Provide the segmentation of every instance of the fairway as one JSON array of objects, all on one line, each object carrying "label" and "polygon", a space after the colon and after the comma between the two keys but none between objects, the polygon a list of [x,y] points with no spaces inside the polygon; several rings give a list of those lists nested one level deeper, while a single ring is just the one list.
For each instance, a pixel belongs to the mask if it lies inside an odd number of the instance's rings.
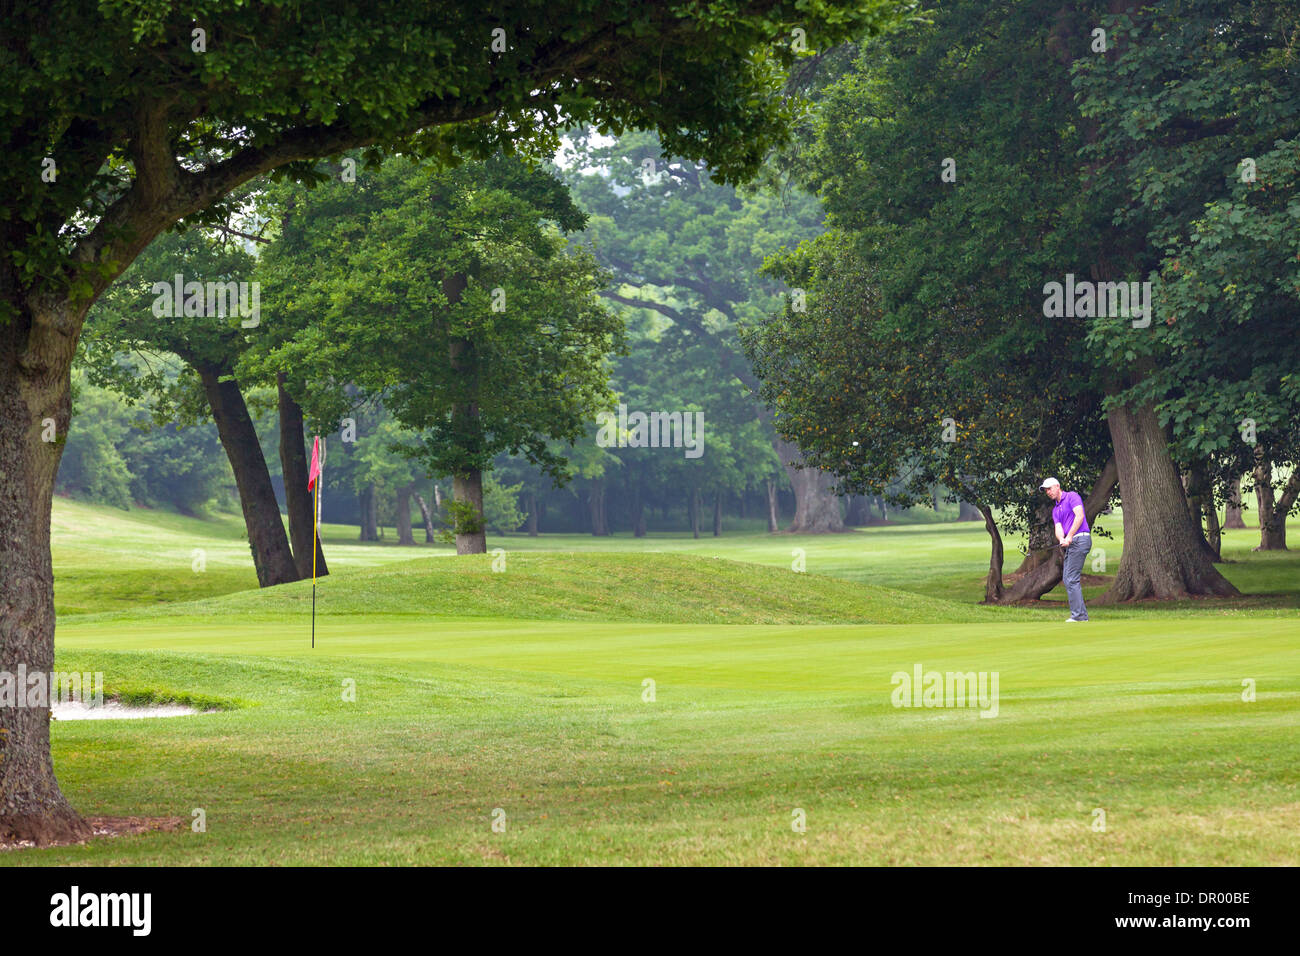
[{"label": "fairway", "polygon": [[[1061,610],[973,606],[987,554],[978,525],[930,525],[818,537],[766,536],[597,541],[576,536],[495,539],[507,563],[494,573],[492,555],[456,558],[439,549],[326,544],[335,573],[321,582],[316,649],[309,647],[309,582],[259,592],[224,588],[221,567],[249,582],[247,547],[224,524],[59,503],[56,507],[57,668],[104,672],[107,695],[197,702],[215,712],[165,720],[54,723],[53,748],[61,785],[82,814],[178,817],[180,829],[4,855],[4,863],[244,864],[573,863],[668,864],[1294,864],[1300,857],[1299,748],[1300,678],[1295,557],[1249,555],[1247,531],[1225,570],[1244,591],[1271,591],[1263,609],[1243,614],[1243,601],[1096,609],[1089,625],[1065,624]],[[928,671],[997,675],[996,717],[977,706],[894,707],[894,673]],[[118,547],[113,580],[150,579],[157,592],[153,607],[126,611],[111,585],[79,585]],[[925,552],[925,565],[961,583],[957,602],[909,565],[906,542]],[[808,573],[788,569],[793,547],[807,550]],[[195,574],[187,556],[199,547],[209,570]],[[195,810],[203,810],[205,833],[190,829]],[[166,547],[137,548],[151,534]]]}]

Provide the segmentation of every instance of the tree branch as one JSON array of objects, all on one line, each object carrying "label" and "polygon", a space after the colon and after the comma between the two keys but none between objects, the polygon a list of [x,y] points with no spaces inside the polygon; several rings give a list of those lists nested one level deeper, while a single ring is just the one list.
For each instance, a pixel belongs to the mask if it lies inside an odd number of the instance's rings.
[{"label": "tree branch", "polygon": [[555,81],[567,77],[576,80],[598,65],[606,48],[616,41],[617,24],[608,23],[575,43],[558,38],[540,50],[532,72],[536,90],[544,91],[535,102],[513,105],[507,94],[509,77],[490,82],[473,99],[432,96],[414,109],[398,131],[363,130],[350,123],[293,127],[266,145],[244,147],[222,161],[195,172],[183,171],[176,159],[167,105],[157,100],[143,102],[131,120],[130,150],[137,172],[135,184],[106,210],[97,225],[74,245],[70,257],[74,263],[114,263],[113,269],[98,270],[90,277],[93,294],[85,309],[159,233],[181,218],[200,211],[252,178],[290,163],[309,160],[411,136],[423,129],[482,119],[512,107],[534,109],[557,100],[566,93],[565,85],[555,88]]}]

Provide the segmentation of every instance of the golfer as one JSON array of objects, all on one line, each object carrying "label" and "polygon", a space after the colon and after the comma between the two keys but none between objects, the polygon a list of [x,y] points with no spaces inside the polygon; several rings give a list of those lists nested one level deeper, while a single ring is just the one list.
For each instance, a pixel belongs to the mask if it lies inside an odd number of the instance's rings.
[{"label": "golfer", "polygon": [[1063,568],[1063,582],[1066,590],[1070,611],[1068,622],[1085,622],[1089,619],[1082,595],[1081,578],[1083,564],[1091,547],[1090,531],[1081,497],[1075,491],[1063,491],[1057,479],[1048,476],[1039,487],[1055,502],[1052,513],[1056,537],[1064,551]]}]

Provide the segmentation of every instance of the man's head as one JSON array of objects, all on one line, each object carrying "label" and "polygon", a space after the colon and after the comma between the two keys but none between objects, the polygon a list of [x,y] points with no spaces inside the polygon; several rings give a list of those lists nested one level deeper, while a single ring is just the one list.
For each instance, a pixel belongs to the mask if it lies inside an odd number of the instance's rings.
[{"label": "man's head", "polygon": [[1040,486],[1040,489],[1045,491],[1049,498],[1055,501],[1059,500],[1062,494],[1062,490],[1058,480],[1053,477],[1047,477]]}]

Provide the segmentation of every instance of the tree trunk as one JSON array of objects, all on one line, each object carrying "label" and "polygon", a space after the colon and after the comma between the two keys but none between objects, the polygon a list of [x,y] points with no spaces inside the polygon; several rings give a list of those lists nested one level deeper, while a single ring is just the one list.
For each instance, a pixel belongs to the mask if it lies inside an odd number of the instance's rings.
[{"label": "tree trunk", "polygon": [[1274,550],[1276,543],[1276,523],[1273,516],[1275,505],[1275,497],[1272,485],[1272,464],[1263,457],[1262,449],[1256,448],[1257,461],[1253,473],[1261,543],[1252,550]]},{"label": "tree trunk", "polygon": [[[1036,508],[1031,519],[1027,542],[1028,550],[1020,565],[1014,573],[1018,575],[1028,574],[1043,565],[1051,562],[1054,556],[1058,557],[1059,546],[1056,542],[1052,517],[1052,502],[1047,500]],[[1114,470],[1113,462],[1107,466]]]},{"label": "tree trunk", "polygon": [[591,481],[588,490],[588,505],[591,534],[595,536],[608,536],[605,502],[605,487],[602,480],[595,479]]},{"label": "tree trunk", "polygon": [[307,489],[309,466],[306,452],[302,409],[284,388],[285,375],[281,372],[277,377],[279,429],[279,453],[284,481],[285,495],[293,557],[300,579],[313,575],[312,551],[315,547],[315,575],[328,576],[328,570],[320,543],[314,531],[315,504],[314,492]]},{"label": "tree trunk", "polygon": [[1107,416],[1117,465],[1123,512],[1124,548],[1115,582],[1098,600],[1102,604],[1145,599],[1169,600],[1200,595],[1235,596],[1240,592],[1215,568],[1188,516],[1184,493],[1168,451],[1168,437],[1150,406],[1116,406]]},{"label": "tree trunk", "polygon": [[1205,500],[1206,537],[1209,545],[1214,555],[1214,559],[1217,563],[1222,561],[1221,550],[1221,531],[1217,508],[1212,495],[1208,495]]},{"label": "tree trunk", "polygon": [[365,542],[379,540],[378,529],[378,521],[377,494],[374,482],[369,482],[360,493],[360,533],[359,540]]},{"label": "tree trunk", "polygon": [[632,497],[632,531],[634,538],[644,538],[647,534],[644,503],[643,490],[639,484],[633,488]]},{"label": "tree trunk", "polygon": [[1004,588],[1002,576],[1002,567],[1004,556],[1004,549],[1000,533],[996,525],[991,509],[982,505],[976,505],[985,522],[986,530],[991,538],[991,551],[989,572],[986,577],[984,604],[1000,603],[1004,596]]},{"label": "tree trunk", "polygon": [[217,427],[220,440],[226,452],[235,476],[250,545],[260,587],[267,587],[302,579],[293,557],[264,456],[237,381],[228,378],[222,381],[221,371],[210,366],[197,368]]},{"label": "tree trunk", "polygon": [[462,534],[461,524],[458,518],[455,538],[457,555],[486,553],[486,530],[483,524],[483,487],[481,470],[475,469],[463,475],[453,476],[453,499],[457,502],[470,503],[477,518],[477,526]]},{"label": "tree trunk", "polygon": [[778,497],[776,484],[774,480],[768,479],[766,483],[768,526],[768,533],[776,533],[779,529]]},{"label": "tree trunk", "polygon": [[864,495],[854,495],[849,497],[845,511],[844,524],[849,527],[864,527],[871,523],[870,499]]},{"label": "tree trunk", "polygon": [[1243,519],[1241,503],[1241,488],[1242,480],[1241,476],[1237,476],[1231,484],[1225,508],[1225,513],[1222,528],[1226,530],[1245,529],[1246,527]]},{"label": "tree trunk", "polygon": [[718,538],[721,534],[722,528],[722,496],[720,491],[715,491],[715,495],[713,515],[713,536]]},{"label": "tree trunk", "polygon": [[415,493],[414,497],[421,513],[422,521],[424,526],[426,537],[426,543],[432,543],[436,542],[436,537],[432,521],[432,515],[427,503],[419,493]]},{"label": "tree trunk", "polygon": [[698,489],[692,488],[690,495],[689,508],[690,526],[694,538],[698,539],[700,535],[700,512],[701,508],[700,495]]},{"label": "tree trunk", "polygon": [[1203,515],[1214,510],[1213,496],[1202,464],[1197,464],[1188,468],[1184,481],[1184,486],[1187,497],[1188,515],[1197,536],[1203,549],[1212,562],[1220,562],[1219,555],[1214,545],[1210,541],[1202,525]]},{"label": "tree trunk", "polygon": [[[452,337],[449,343],[449,363],[455,374],[464,383],[464,392],[471,400],[454,404],[451,412],[452,432],[464,449],[480,449],[483,443],[483,430],[477,398],[479,391],[479,365],[473,343],[466,338]],[[456,518],[456,540],[457,554],[471,554],[486,553],[486,532],[483,516],[483,485],[481,468],[475,463],[453,475],[453,500],[470,504],[477,519],[469,528],[463,528],[461,517]],[[445,275],[441,284],[448,303],[454,305],[459,303],[468,284],[468,278],[463,272]]]},{"label": "tree trunk", "polygon": [[1293,471],[1280,496],[1275,498],[1275,492],[1272,483],[1272,466],[1262,448],[1257,448],[1254,478],[1258,509],[1261,538],[1260,545],[1252,550],[1288,550],[1286,540],[1286,519],[1300,492],[1300,466]]},{"label": "tree trunk", "polygon": [[1300,466],[1297,466],[1292,472],[1277,503],[1274,513],[1276,518],[1277,528],[1280,538],[1281,549],[1286,549],[1286,524],[1287,517],[1300,496]]},{"label": "tree trunk", "polygon": [[796,505],[794,518],[787,531],[791,533],[826,533],[844,531],[844,526],[840,511],[838,498],[834,492],[834,479],[826,473],[813,468],[800,468],[795,466],[803,461],[802,454],[796,445],[784,441],[778,438],[774,444],[794,490]]},{"label": "tree trunk", "polygon": [[368,514],[367,519],[367,525],[369,536],[369,541],[382,541],[383,533],[379,506],[380,500],[379,488],[373,482],[369,484],[369,495],[367,499]]},{"label": "tree trunk", "polygon": [[529,491],[528,496],[527,534],[531,537],[538,537],[538,501],[536,493]]},{"label": "tree trunk", "polygon": [[[997,603],[1012,604],[1037,600],[1057,586],[1061,581],[1063,566],[1063,553],[1056,541],[1054,527],[1050,524],[1051,503],[1045,509],[1051,543],[1050,549],[1029,552],[1025,564],[1034,557],[1033,565],[1022,572],[1010,589],[1006,590]],[[1118,472],[1116,459],[1113,455],[1107,462],[1084,501],[1085,514],[1090,528],[1106,506],[1116,485]],[[1031,530],[1031,545],[1034,539]],[[1041,508],[1037,514],[1044,514]]]},{"label": "tree trunk", "polygon": [[416,482],[412,481],[407,485],[399,487],[396,492],[397,505],[396,524],[399,537],[397,544],[415,546],[413,534],[410,511],[411,497],[416,487]]},{"label": "tree trunk", "polygon": [[[17,314],[0,321],[0,671],[50,674],[53,666],[55,621],[50,544],[50,519],[54,482],[70,419],[70,369],[77,338],[61,333],[68,317],[60,312],[36,315],[11,293],[5,295]],[[0,841],[29,840],[39,845],[88,838],[92,831],[65,799],[55,778],[50,750],[50,711],[47,699],[44,705],[0,707]],[[54,420],[57,441],[42,441],[43,420]]]}]

